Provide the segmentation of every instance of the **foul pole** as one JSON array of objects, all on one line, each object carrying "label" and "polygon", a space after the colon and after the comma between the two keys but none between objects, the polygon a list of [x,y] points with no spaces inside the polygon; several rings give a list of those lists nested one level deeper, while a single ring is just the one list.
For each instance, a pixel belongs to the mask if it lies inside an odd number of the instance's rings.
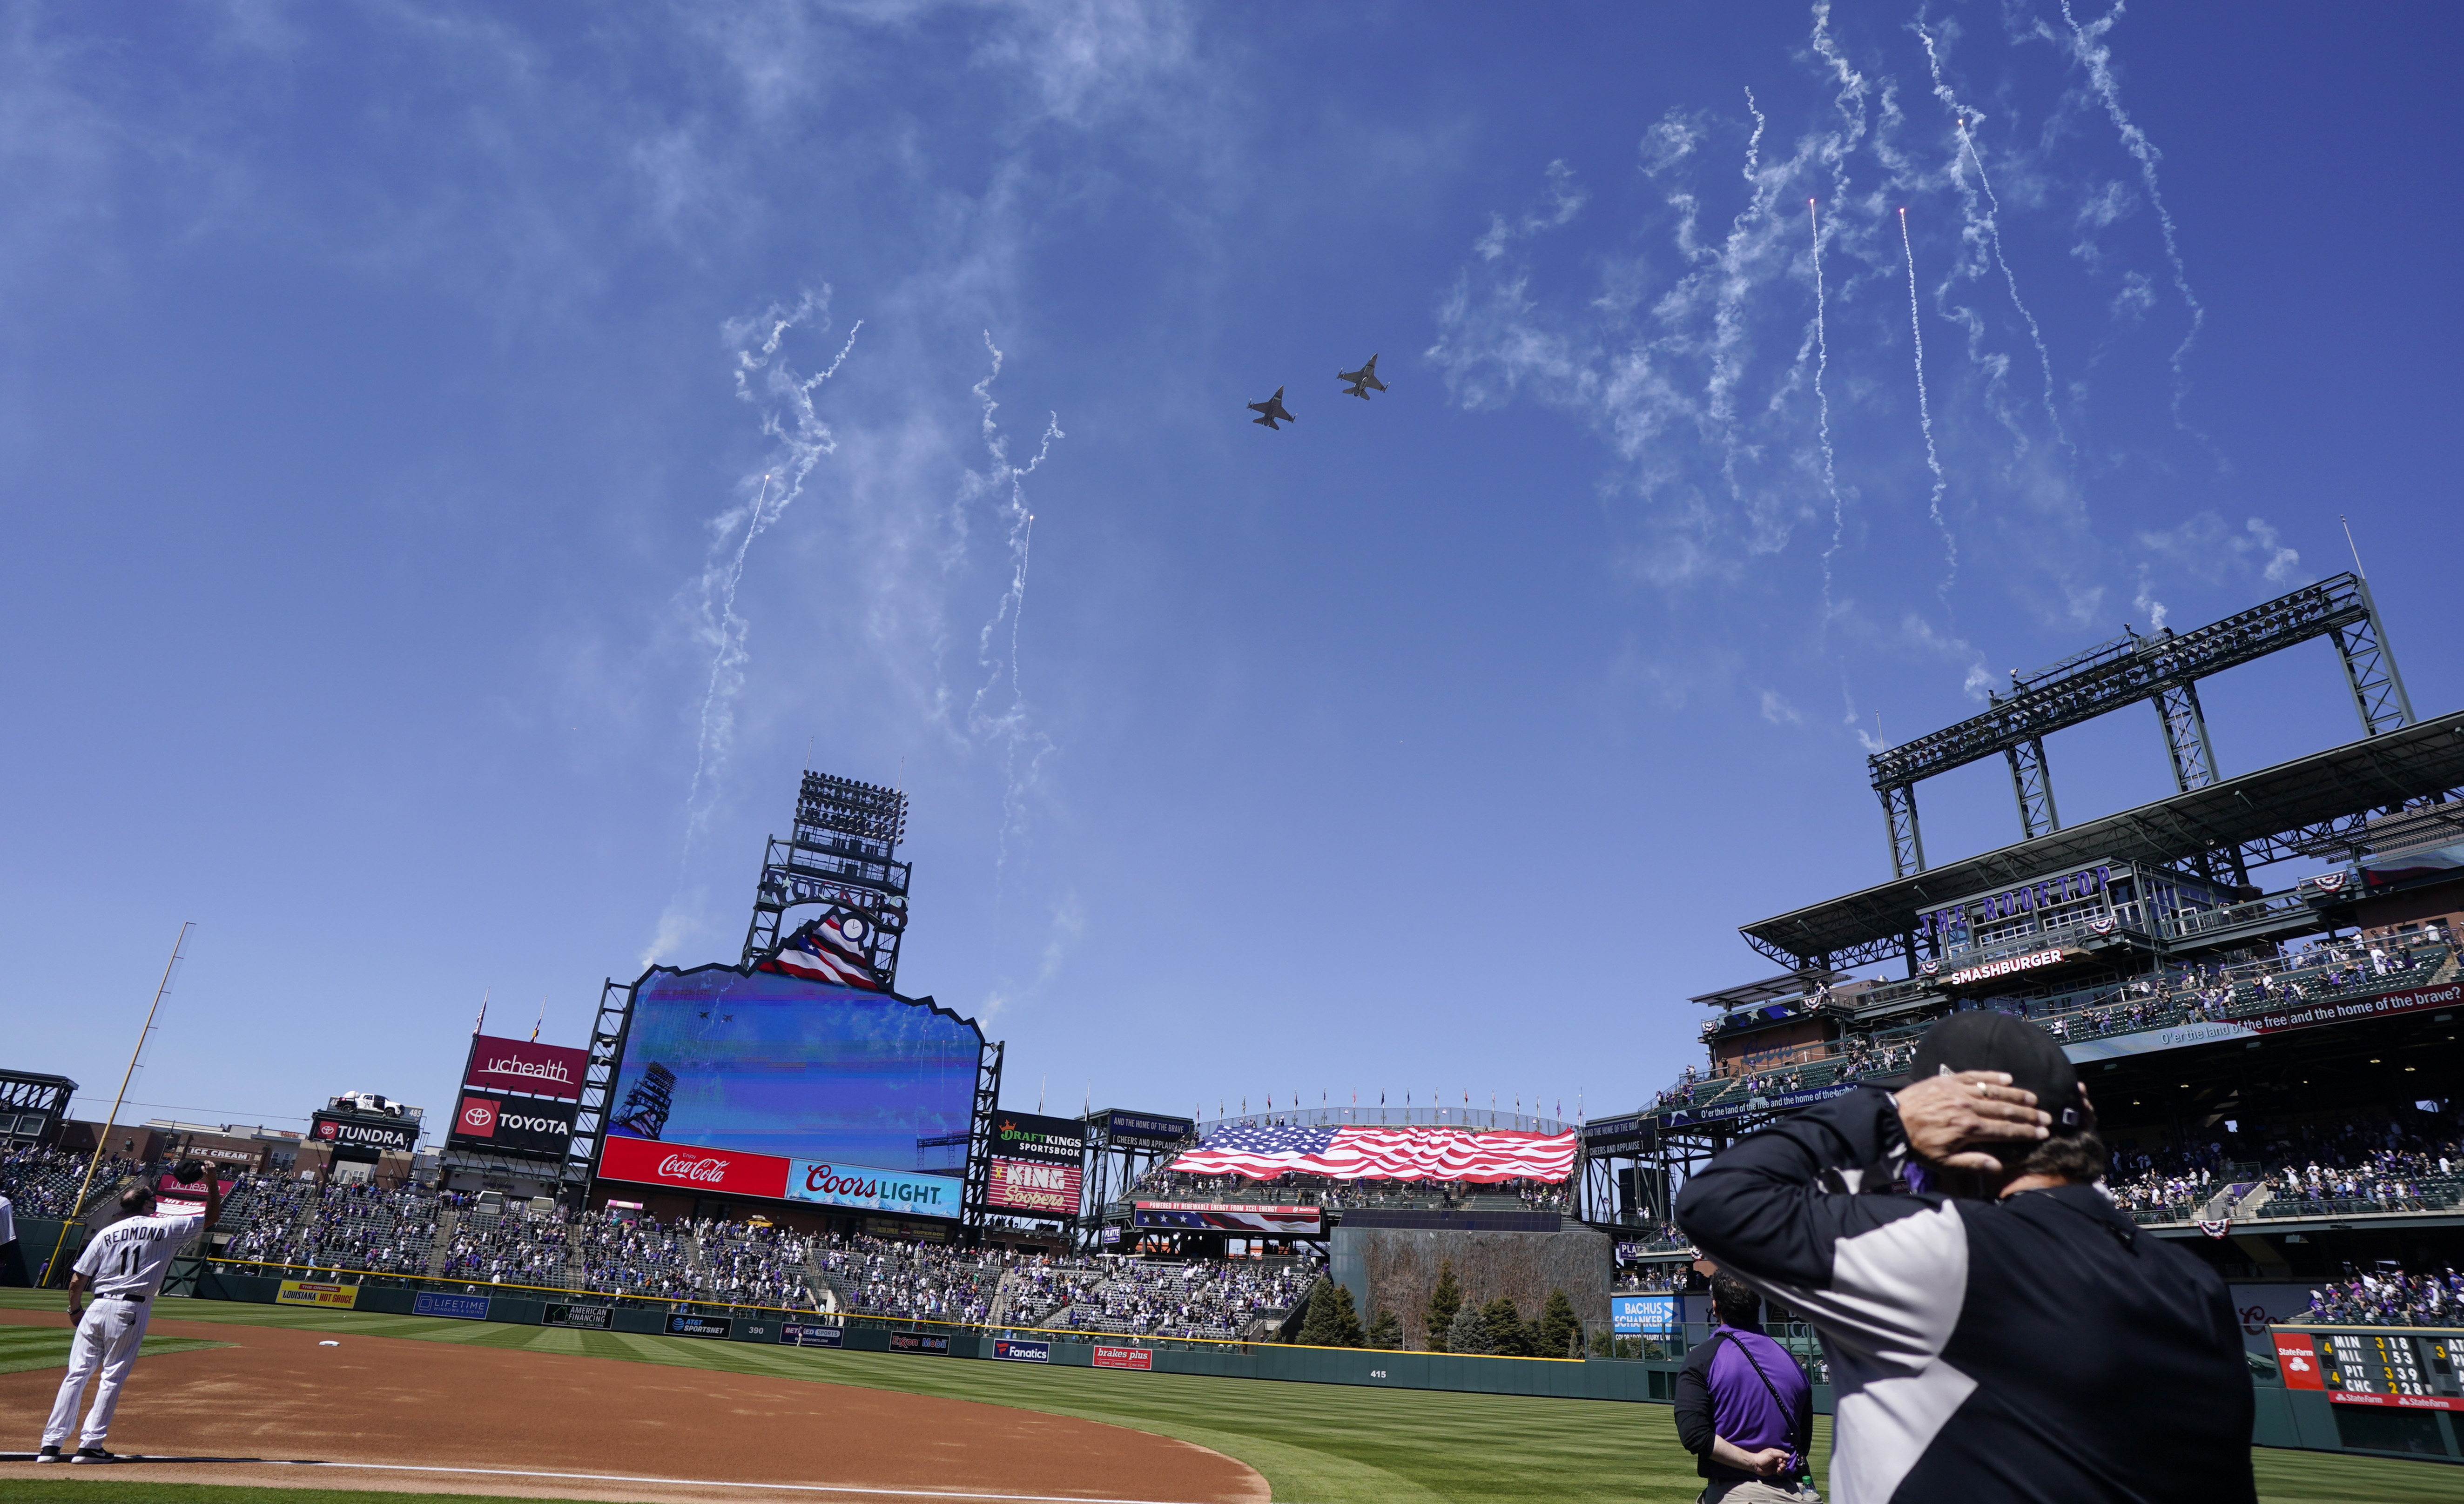
[{"label": "foul pole", "polygon": [[107,1152],[108,1136],[116,1127],[117,1113],[124,1101],[126,1090],[176,967],[181,959],[187,936],[194,922],[184,922],[151,1004],[109,1114],[68,1217],[64,1217],[55,1251],[45,1264],[38,1283],[46,1284],[65,1245],[69,1224],[82,1208],[102,1156]]}]

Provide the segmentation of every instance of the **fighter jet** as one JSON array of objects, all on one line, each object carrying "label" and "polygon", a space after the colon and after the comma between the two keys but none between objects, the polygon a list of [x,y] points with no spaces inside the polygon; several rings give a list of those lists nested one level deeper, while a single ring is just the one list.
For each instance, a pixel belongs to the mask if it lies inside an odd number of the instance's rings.
[{"label": "fighter jet", "polygon": [[1385,391],[1389,387],[1375,376],[1376,354],[1373,354],[1361,369],[1350,373],[1338,372],[1338,381],[1352,383],[1345,393],[1368,401],[1368,389]]},{"label": "fighter jet", "polygon": [[1273,395],[1264,402],[1245,404],[1252,410],[1262,415],[1252,422],[1274,429],[1278,428],[1278,420],[1285,422],[1296,422],[1295,418],[1283,404],[1284,388],[1280,385]]}]

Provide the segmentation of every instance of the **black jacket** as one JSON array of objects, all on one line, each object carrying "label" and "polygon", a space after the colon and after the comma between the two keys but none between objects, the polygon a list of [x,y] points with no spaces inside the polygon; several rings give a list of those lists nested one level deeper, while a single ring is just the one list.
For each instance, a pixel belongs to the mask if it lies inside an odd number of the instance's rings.
[{"label": "black jacket", "polygon": [[1892,1098],[1862,1087],[1742,1140],[1688,1183],[1676,1207],[1679,1223],[1720,1264],[1811,1319],[1823,1335],[1837,1401],[1830,1484],[1834,1504],[2130,1501],[2255,1501],[2251,1449],[2254,1402],[2237,1322],[2222,1281],[2198,1259],[2143,1232],[2092,1187],[2063,1187],[1986,1203],[1904,1191],[1896,1177],[1906,1149]]}]

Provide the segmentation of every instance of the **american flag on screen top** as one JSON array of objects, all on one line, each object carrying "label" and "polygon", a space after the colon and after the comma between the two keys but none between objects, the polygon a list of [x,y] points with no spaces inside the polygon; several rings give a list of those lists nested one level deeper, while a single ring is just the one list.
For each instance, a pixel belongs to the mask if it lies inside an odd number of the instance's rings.
[{"label": "american flag on screen top", "polygon": [[881,990],[882,982],[864,957],[861,942],[870,932],[867,922],[857,915],[835,909],[828,916],[801,927],[770,957],[758,964],[756,969],[867,990]]},{"label": "american flag on screen top", "polygon": [[1520,1178],[1557,1182],[1570,1176],[1576,1149],[1576,1134],[1467,1131],[1420,1126],[1235,1126],[1219,1127],[1199,1146],[1178,1156],[1168,1167],[1186,1173],[1230,1173],[1262,1180],[1295,1171],[1343,1180],[1370,1178],[1492,1183]]}]

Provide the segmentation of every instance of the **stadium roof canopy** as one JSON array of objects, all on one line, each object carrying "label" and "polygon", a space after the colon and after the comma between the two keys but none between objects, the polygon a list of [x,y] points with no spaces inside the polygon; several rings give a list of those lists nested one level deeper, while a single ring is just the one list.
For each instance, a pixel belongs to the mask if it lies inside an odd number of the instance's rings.
[{"label": "stadium roof canopy", "polygon": [[2210,852],[2238,852],[2253,864],[2368,843],[2365,821],[2371,812],[2464,787],[2464,712],[2454,712],[2210,785],[1739,927],[1753,948],[1782,964],[1804,967],[1849,967],[1899,954],[1915,913],[1925,906],[1982,890],[2012,885],[2093,861],[2122,861],[2153,865],[2181,865]]}]

